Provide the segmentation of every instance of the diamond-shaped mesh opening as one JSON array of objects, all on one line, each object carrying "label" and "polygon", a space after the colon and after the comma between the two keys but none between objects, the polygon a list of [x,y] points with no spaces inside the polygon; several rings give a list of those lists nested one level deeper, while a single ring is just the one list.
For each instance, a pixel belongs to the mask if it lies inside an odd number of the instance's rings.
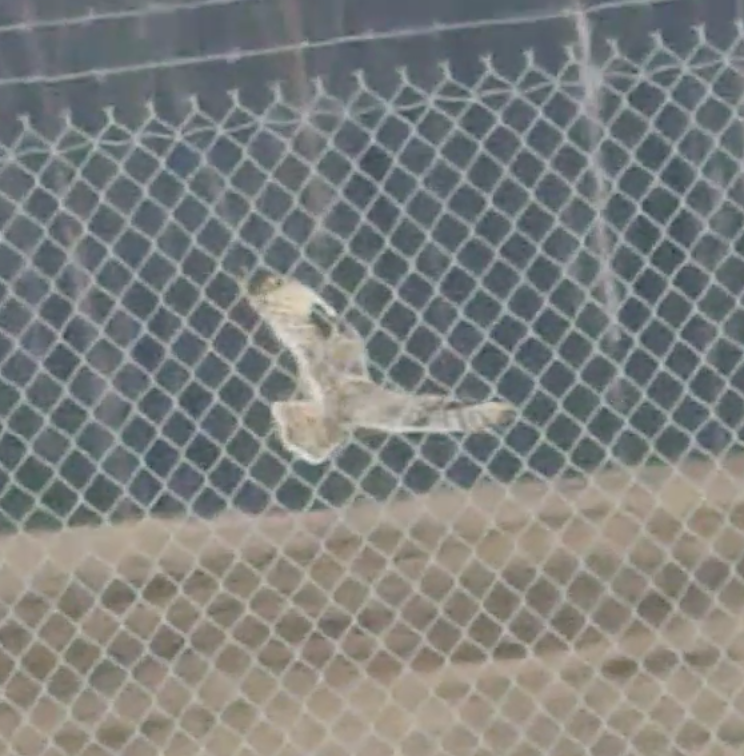
[{"label": "diamond-shaped mesh opening", "polygon": [[[0,517],[7,532],[0,540],[0,747],[7,754],[436,755],[736,753],[744,738],[741,632],[744,462],[740,450],[744,411],[744,252],[740,230],[744,215],[741,27],[715,37],[695,28],[681,46],[652,33],[627,49],[611,39],[593,46],[588,18],[577,17],[577,44],[545,59],[531,52],[505,67],[488,57],[463,72],[444,59],[422,76],[383,60],[375,71],[275,88],[259,106],[241,90],[167,105],[143,95],[138,108],[22,118],[3,144],[0,184]],[[292,395],[297,374],[289,354],[243,298],[236,280],[241,269],[272,269],[298,278],[328,300],[364,339],[373,380],[411,394],[437,393],[474,403],[499,398],[517,407],[515,423],[472,435],[355,433],[326,463],[314,466],[292,457],[271,428],[271,405]],[[136,19],[139,11],[124,9],[98,20]],[[167,20],[167,5],[147,11]]]}]

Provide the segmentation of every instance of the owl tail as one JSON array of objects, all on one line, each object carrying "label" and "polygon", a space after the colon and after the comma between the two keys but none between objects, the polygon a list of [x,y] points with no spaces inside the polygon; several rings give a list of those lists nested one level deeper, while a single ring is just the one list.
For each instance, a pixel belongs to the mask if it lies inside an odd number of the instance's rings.
[{"label": "owl tail", "polygon": [[444,396],[434,395],[412,395],[377,389],[364,405],[357,405],[354,420],[357,427],[396,433],[475,433],[484,431],[494,426],[509,422],[514,418],[515,410],[511,404],[493,401],[480,403],[466,403],[454,401]]},{"label": "owl tail", "polygon": [[276,431],[283,446],[289,451],[307,463],[316,465],[324,463],[343,442],[345,434],[339,426],[326,418],[320,406],[311,402],[299,401],[274,402],[271,409]]},{"label": "owl tail", "polygon": [[499,402],[487,402],[471,404],[442,401],[420,410],[414,410],[410,416],[410,432],[469,433],[476,433],[488,430],[493,426],[507,423],[513,419],[515,413],[514,409],[510,404]]}]

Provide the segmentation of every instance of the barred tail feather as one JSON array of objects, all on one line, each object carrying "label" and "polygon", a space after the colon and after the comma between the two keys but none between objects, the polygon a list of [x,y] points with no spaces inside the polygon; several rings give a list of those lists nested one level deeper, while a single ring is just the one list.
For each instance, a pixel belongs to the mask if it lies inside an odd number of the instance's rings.
[{"label": "barred tail feather", "polygon": [[453,401],[444,396],[430,395],[411,395],[379,389],[374,396],[370,396],[366,402],[355,407],[354,423],[357,427],[394,433],[475,433],[487,430],[493,426],[509,422],[514,418],[515,410],[511,404],[493,401],[473,404]]},{"label": "barred tail feather", "polygon": [[514,414],[513,407],[505,403],[495,402],[485,402],[476,404],[433,408],[429,409],[418,417],[412,427],[412,431],[425,432],[458,433],[475,433],[485,431],[493,426],[503,424],[511,420]]}]

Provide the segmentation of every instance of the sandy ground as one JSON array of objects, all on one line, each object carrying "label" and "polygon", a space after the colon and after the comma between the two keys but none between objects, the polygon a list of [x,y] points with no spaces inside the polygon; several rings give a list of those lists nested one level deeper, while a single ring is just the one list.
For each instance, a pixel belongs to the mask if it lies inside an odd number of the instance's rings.
[{"label": "sandy ground", "polygon": [[744,458],[720,466],[695,462],[675,470],[634,470],[549,485],[486,486],[466,494],[443,493],[398,503],[295,516],[230,514],[212,522],[158,521],[0,538],[0,744],[7,755],[309,756],[453,756],[503,754],[518,756],[742,754],[744,746]]}]

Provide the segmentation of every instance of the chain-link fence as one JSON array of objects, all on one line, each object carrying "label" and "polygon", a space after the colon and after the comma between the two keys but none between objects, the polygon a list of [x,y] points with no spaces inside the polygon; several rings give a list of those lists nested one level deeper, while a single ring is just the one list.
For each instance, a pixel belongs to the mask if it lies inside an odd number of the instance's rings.
[{"label": "chain-link fence", "polygon": [[[0,185],[0,511],[7,532],[0,541],[0,743],[5,754],[416,755],[735,754],[744,739],[741,632],[744,462],[738,454],[744,411],[744,182],[744,32],[734,24],[715,40],[696,27],[681,45],[648,33],[629,49],[610,39],[591,40],[588,17],[578,14],[574,44],[545,60],[530,50],[506,71],[488,56],[463,68],[444,58],[424,72],[392,68],[313,81],[298,63],[286,84],[269,90],[259,106],[235,89],[209,97],[134,100],[125,106],[65,111],[48,92],[49,109],[4,124]],[[362,336],[374,380],[404,391],[442,393],[466,402],[502,398],[518,408],[515,423],[480,435],[355,434],[325,465],[306,465],[281,448],[271,427],[269,404],[294,392],[293,361],[240,295],[236,277],[242,267],[290,273],[321,293]]]}]

